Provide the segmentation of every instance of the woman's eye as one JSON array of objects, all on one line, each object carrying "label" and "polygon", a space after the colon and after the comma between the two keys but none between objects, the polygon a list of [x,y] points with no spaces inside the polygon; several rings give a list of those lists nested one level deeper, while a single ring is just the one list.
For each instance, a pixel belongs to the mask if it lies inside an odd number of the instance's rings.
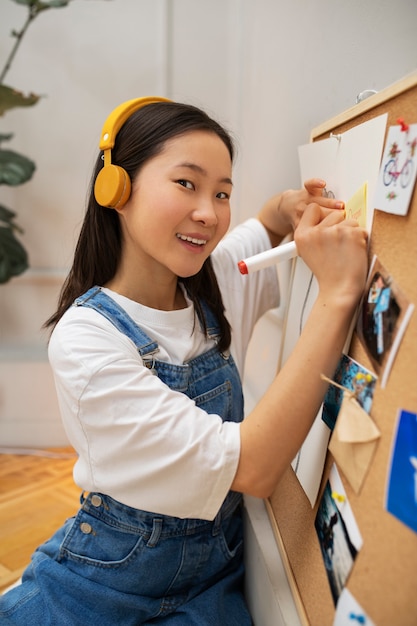
[{"label": "woman's eye", "polygon": [[219,192],[216,196],[217,198],[222,199],[229,199],[230,197],[230,195],[228,193],[224,192]]},{"label": "woman's eye", "polygon": [[176,181],[178,182],[177,183],[184,187],[188,189],[194,189],[194,184],[189,181],[184,179],[180,179]]}]

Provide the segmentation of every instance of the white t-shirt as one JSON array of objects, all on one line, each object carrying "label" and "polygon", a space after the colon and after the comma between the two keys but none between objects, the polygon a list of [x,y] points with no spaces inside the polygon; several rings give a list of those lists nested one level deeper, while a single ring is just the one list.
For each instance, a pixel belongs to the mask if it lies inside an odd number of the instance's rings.
[{"label": "white t-shirt", "polygon": [[[53,330],[49,345],[49,358],[54,374],[58,399],[65,430],[78,455],[74,470],[74,481],[84,490],[104,493],[131,507],[183,518],[213,519],[229,490],[237,468],[240,450],[240,425],[232,422],[223,422],[219,416],[207,414],[183,393],[173,391],[145,367],[132,341],[96,310],[85,307],[70,307]],[[228,319],[232,327],[231,352],[241,375],[249,340],[256,321],[269,309],[278,305],[279,295],[277,275],[274,267],[246,276],[241,275],[237,267],[238,261],[269,248],[270,244],[266,231],[258,220],[250,219],[227,235],[212,255],[213,264],[219,283]],[[161,311],[146,307],[106,289],[106,293],[115,299],[148,335],[159,344],[158,360],[179,364],[204,352],[212,346],[195,323],[192,304],[183,310]]]}]

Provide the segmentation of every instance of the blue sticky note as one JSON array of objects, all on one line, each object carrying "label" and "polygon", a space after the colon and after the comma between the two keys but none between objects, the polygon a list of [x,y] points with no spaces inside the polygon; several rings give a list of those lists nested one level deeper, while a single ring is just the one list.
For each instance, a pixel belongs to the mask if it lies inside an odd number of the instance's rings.
[{"label": "blue sticky note", "polygon": [[386,509],[417,533],[417,414],[404,410],[400,410],[396,432],[394,439],[386,502]]}]

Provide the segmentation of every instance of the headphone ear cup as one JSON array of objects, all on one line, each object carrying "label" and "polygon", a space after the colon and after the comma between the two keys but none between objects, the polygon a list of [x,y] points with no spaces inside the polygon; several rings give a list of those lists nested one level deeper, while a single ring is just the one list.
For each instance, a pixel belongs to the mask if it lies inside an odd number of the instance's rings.
[{"label": "headphone ear cup", "polygon": [[131,190],[131,183],[129,175],[123,167],[111,164],[103,167],[100,171],[96,179],[94,187],[94,194],[97,201],[101,206],[111,208],[120,208],[126,203],[130,196]]}]

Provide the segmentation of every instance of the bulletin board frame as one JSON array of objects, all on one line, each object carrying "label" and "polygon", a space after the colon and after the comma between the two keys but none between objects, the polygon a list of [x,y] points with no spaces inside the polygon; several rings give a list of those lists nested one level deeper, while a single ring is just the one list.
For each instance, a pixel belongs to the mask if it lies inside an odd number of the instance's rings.
[{"label": "bulletin board frame", "polygon": [[[340,472],[349,502],[363,538],[363,545],[345,585],[376,626],[411,626],[417,623],[417,534],[385,509],[385,502],[388,472],[398,413],[400,409],[417,412],[417,310],[414,310],[398,351],[385,389],[377,383],[370,415],[382,433],[370,468],[360,493],[356,494]],[[314,524],[317,511],[334,460],[328,450],[316,505],[312,507],[290,466],[266,505],[300,618],[302,626],[331,626],[334,620],[335,608],[328,581]],[[407,216],[399,216],[375,210],[369,249],[369,261],[376,255],[411,302],[417,305],[417,192],[415,187]],[[407,124],[417,123],[417,71],[312,130],[310,141],[319,141],[346,131],[383,113],[388,113],[387,130],[402,117]],[[355,332],[347,354],[367,368],[373,370],[372,364]]]}]

